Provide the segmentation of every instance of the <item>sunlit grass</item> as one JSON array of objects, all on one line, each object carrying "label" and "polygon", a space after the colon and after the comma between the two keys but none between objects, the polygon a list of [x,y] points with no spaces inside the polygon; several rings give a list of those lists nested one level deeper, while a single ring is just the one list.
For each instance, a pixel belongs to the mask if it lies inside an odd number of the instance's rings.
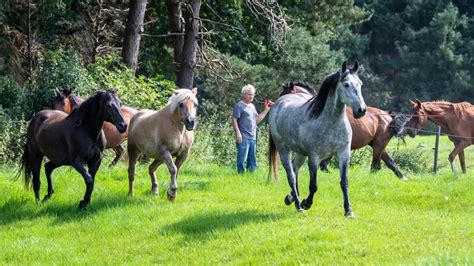
[{"label": "sunlit grass", "polygon": [[[438,173],[407,174],[409,181],[400,181],[385,167],[377,173],[371,175],[368,164],[349,169],[349,193],[356,220],[343,217],[342,196],[337,168],[319,175],[319,187],[312,210],[298,213],[293,206],[285,206],[283,200],[289,189],[285,179],[279,184],[266,184],[266,168],[263,161],[256,174],[236,175],[232,167],[223,167],[191,159],[183,168],[179,179],[178,197],[174,204],[166,200],[166,187],[170,180],[164,166],[159,168],[160,195],[155,197],[150,194],[150,184],[146,165],[139,165],[135,186],[135,197],[129,197],[127,171],[123,163],[110,169],[105,162],[98,174],[90,208],[83,212],[78,210],[79,201],[83,196],[85,188],[81,175],[67,167],[60,168],[52,174],[56,192],[51,200],[41,205],[35,205],[33,191],[24,191],[22,180],[14,177],[14,166],[0,166],[0,263],[5,264],[91,264],[182,264],[206,264],[221,263],[244,264],[295,264],[299,263],[326,264],[359,263],[376,264],[474,264],[474,166],[472,162],[474,155],[471,147],[466,154],[468,175],[453,174],[446,162]],[[434,144],[433,137],[407,139],[407,149],[417,147],[419,143]],[[300,190],[305,197],[308,192],[308,172],[304,167],[301,173]],[[446,159],[452,145],[448,142],[441,152],[440,161]],[[46,183],[43,174],[42,195],[46,193]],[[389,150],[395,149],[393,141]]]}]

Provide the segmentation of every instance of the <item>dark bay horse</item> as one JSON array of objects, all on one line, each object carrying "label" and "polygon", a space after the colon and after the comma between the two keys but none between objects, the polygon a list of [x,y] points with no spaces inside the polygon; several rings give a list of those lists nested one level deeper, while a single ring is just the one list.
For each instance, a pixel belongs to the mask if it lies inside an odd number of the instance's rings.
[{"label": "dark bay horse", "polygon": [[[129,128],[129,136],[127,149],[129,158],[129,167],[128,171],[129,181],[129,195],[134,195],[135,167],[139,154],[142,153],[149,158],[156,159],[149,165],[149,173],[151,181],[151,190],[153,194],[158,195],[158,183],[156,179],[155,172],[162,163],[165,163],[169,170],[171,182],[167,194],[168,200],[172,201],[176,200],[177,180],[180,168],[187,158],[194,140],[194,132],[196,117],[196,110],[198,103],[196,96],[197,92],[196,88],[191,90],[187,89],[175,90],[168,103],[164,108],[158,111],[148,110],[142,110],[132,117]],[[173,157],[177,158],[173,163]]]},{"label": "dark bay horse", "polygon": [[[272,107],[269,116],[270,140],[270,167],[276,159],[276,149],[280,155],[281,161],[286,171],[288,182],[292,192],[285,197],[285,203],[288,205],[295,201],[295,206],[298,211],[308,210],[312,205],[314,195],[317,190],[317,170],[321,161],[337,154],[340,165],[340,184],[343,194],[345,215],[350,217],[354,216],[350,206],[348,194],[347,170],[350,157],[350,147],[352,135],[352,130],[346,114],[346,105],[351,106],[355,117],[360,117],[364,116],[367,108],[361,93],[362,83],[358,76],[358,62],[356,61],[352,69],[347,68],[347,62],[343,63],[341,69],[325,78],[316,97],[306,93],[287,94],[279,98]],[[310,175],[309,196],[300,202],[298,186],[298,173],[307,156]],[[292,162],[292,152],[295,158]]]},{"label": "dark bay horse", "polygon": [[[115,126],[108,122],[105,122],[103,128],[104,133],[106,140],[106,149],[113,149],[116,155],[110,165],[115,165],[120,159],[125,150],[120,145],[128,138],[128,130],[123,133],[118,132]],[[76,107],[82,104],[84,100],[73,93],[71,89],[65,89],[61,90],[56,89],[56,96],[51,107],[55,110],[59,110],[64,112],[69,113]],[[138,112],[138,110],[125,106],[121,106],[121,111],[123,118],[128,125],[132,116]]]},{"label": "dark bay horse", "polygon": [[64,112],[53,110],[44,110],[37,113],[29,123],[27,131],[27,140],[21,160],[21,164],[25,177],[25,184],[28,188],[31,178],[33,178],[33,185],[36,201],[40,201],[40,172],[42,161],[45,156],[50,160],[45,165],[45,171],[48,184],[48,192],[43,200],[49,199],[54,192],[51,175],[55,168],[65,165],[70,165],[83,176],[86,186],[84,198],[78,206],[82,209],[88,206],[94,186],[95,175],[100,165],[104,148],[105,139],[102,133],[102,127],[105,121],[111,122],[121,133],[126,131],[127,125],[120,112],[120,100],[113,91],[97,92],[68,115]]},{"label": "dark bay horse", "polygon": [[[351,150],[359,149],[368,145],[372,147],[373,153],[371,167],[371,171],[376,171],[381,169],[381,160],[383,160],[389,169],[391,169],[400,179],[405,180],[407,179],[401,172],[399,167],[385,149],[393,136],[400,137],[404,135],[406,131],[406,126],[411,117],[400,113],[386,111],[373,107],[368,107],[366,115],[358,119],[354,117],[352,108],[346,107],[346,114],[352,129]],[[280,96],[291,93],[310,93],[313,97],[317,95],[313,87],[308,83],[304,81],[298,81],[296,82],[291,82],[283,86]],[[327,165],[331,159],[327,159],[322,161],[320,165],[322,170],[327,170]],[[276,180],[279,180],[277,166],[273,166],[273,170]]]},{"label": "dark bay horse", "polygon": [[458,172],[454,163],[454,158],[458,155],[463,174],[466,172],[464,149],[474,143],[474,106],[467,102],[456,103],[452,103],[444,101],[424,102],[417,100],[414,102],[410,101],[413,107],[412,117],[408,125],[409,129],[409,135],[413,137],[426,125],[429,120],[438,125],[448,134],[448,138],[453,142],[455,147],[449,155],[448,158],[453,172]]}]

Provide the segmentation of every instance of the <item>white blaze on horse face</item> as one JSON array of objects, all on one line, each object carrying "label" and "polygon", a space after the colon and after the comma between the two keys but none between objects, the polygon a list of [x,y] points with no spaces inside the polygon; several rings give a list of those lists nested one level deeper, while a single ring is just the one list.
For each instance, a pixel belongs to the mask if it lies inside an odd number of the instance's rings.
[{"label": "white blaze on horse face", "polygon": [[349,74],[339,83],[339,86],[338,90],[340,94],[342,102],[351,107],[354,113],[354,117],[360,117],[364,115],[367,108],[361,92],[362,82],[357,75]]}]

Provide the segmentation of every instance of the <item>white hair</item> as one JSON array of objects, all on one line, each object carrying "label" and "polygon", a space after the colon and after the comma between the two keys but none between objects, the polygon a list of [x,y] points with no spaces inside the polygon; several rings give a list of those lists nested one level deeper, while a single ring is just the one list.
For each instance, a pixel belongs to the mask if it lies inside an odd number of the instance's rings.
[{"label": "white hair", "polygon": [[255,87],[253,85],[249,84],[246,85],[242,88],[241,93],[242,95],[246,93],[246,92],[250,92],[255,93]]},{"label": "white hair", "polygon": [[174,92],[172,96],[170,98],[168,104],[170,107],[171,111],[174,111],[180,102],[185,101],[183,100],[191,99],[196,105],[197,106],[198,105],[198,101],[195,95],[192,90],[188,89],[177,89],[179,90],[174,90]]}]

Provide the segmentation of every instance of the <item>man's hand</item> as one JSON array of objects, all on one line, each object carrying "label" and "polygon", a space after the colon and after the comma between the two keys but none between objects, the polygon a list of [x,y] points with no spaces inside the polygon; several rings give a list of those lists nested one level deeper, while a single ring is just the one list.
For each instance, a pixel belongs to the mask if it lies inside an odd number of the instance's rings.
[{"label": "man's hand", "polygon": [[264,109],[267,109],[271,108],[274,103],[270,100],[269,99],[265,99],[264,104]]},{"label": "man's hand", "polygon": [[242,142],[242,136],[240,132],[236,134],[236,140],[237,144],[241,144]]}]

